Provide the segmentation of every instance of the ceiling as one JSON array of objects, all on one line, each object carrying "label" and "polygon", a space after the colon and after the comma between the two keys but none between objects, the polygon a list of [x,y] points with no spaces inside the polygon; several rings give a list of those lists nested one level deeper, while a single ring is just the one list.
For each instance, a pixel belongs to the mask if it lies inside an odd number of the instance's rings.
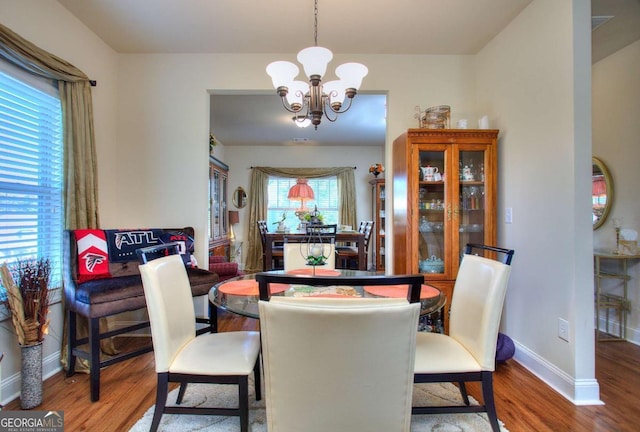
[{"label": "ceiling", "polygon": [[[281,59],[276,53],[293,53],[313,44],[313,0],[57,0],[118,53],[274,53],[274,61]],[[480,50],[532,1],[530,0],[318,0],[318,44],[329,48],[336,54],[424,54],[473,55]],[[216,93],[212,95],[212,129],[223,145],[300,145],[301,139],[307,145],[384,145],[385,135],[385,95],[357,94],[351,109],[332,124],[325,118],[317,130],[296,128],[274,91],[257,94]],[[603,58],[640,38],[640,0],[592,0],[592,16],[615,16],[595,29],[592,36],[593,62]]]}]

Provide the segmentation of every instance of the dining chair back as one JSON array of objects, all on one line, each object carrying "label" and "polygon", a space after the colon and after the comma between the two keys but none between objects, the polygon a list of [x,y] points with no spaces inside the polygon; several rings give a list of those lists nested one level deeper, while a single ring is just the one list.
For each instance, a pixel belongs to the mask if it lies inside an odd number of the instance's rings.
[{"label": "dining chair back", "polygon": [[510,265],[515,251],[508,249],[489,245],[470,243],[465,245],[465,250],[464,254],[469,254],[483,256],[490,258],[499,260],[507,265]]},{"label": "dining chair back", "polygon": [[259,303],[266,398],[267,429],[271,432],[379,431],[392,432],[406,432],[410,431],[413,365],[415,357],[415,337],[420,303],[409,304],[406,299],[355,299],[273,297],[270,302],[263,301]]},{"label": "dining chair back", "polygon": [[[266,235],[268,232],[268,226],[266,220],[258,220],[257,224],[260,235],[262,250],[263,271],[270,269],[283,268],[280,262],[283,258],[283,246],[267,245],[267,239]],[[266,253],[267,247],[271,247],[272,263],[267,263],[266,258]]]},{"label": "dining chair back", "polygon": [[[415,372],[414,383],[446,382],[457,381],[460,385],[460,390],[464,405],[413,407],[413,414],[476,412],[486,412],[493,431],[498,432],[499,428],[493,393],[493,372],[495,368],[495,357],[499,326],[511,267],[505,263],[481,256],[465,254],[460,265],[453,292],[450,310],[449,335],[434,333],[419,332],[417,336]],[[483,405],[470,405],[465,383],[474,381],[481,382]],[[513,250],[507,250],[507,255],[513,255]]]},{"label": "dining chair back", "polygon": [[322,242],[318,241],[318,237],[309,237],[308,241],[300,242],[291,242],[285,237],[283,256],[284,254],[284,271],[287,272],[293,270],[304,268],[310,268],[312,265],[308,258],[311,256],[322,257],[324,263],[317,266],[326,269],[335,269],[335,238],[324,238]]},{"label": "dining chair back", "polygon": [[[357,269],[359,266],[358,259],[359,257],[358,252],[358,248],[350,245],[338,245],[336,249],[338,264],[338,268],[348,268]],[[365,254],[365,259],[368,259],[369,247],[374,225],[374,220],[368,221],[361,221],[359,227],[358,232],[365,234],[363,239]]]},{"label": "dining chair back", "polygon": [[325,235],[331,236],[332,234],[334,237],[337,232],[337,224],[321,225],[317,225],[310,224],[306,225],[306,235]]},{"label": "dining chair back", "polygon": [[[248,432],[248,378],[253,369],[255,377],[254,382],[257,400],[261,399],[259,358],[260,341],[259,332],[247,331],[216,333],[209,333],[196,337],[195,311],[191,295],[191,290],[183,262],[179,255],[170,255],[147,262],[139,266],[147,305],[152,336],[157,377],[156,403],[150,431],[157,430],[163,413],[178,414],[223,415],[240,416],[241,432]],[[238,384],[239,398],[239,406],[235,408],[214,408],[167,406],[168,382],[177,382],[181,384],[176,404],[180,406],[189,382],[229,384]]]}]

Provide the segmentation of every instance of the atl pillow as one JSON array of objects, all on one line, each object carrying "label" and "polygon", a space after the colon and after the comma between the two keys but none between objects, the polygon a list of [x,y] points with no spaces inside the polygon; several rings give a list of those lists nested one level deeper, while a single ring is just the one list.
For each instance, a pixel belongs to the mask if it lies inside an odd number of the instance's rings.
[{"label": "atl pillow", "polygon": [[194,241],[192,237],[182,231],[165,231],[160,237],[160,241],[163,243],[177,242],[180,243],[180,254],[184,262],[186,267],[192,267],[191,255],[194,250]]},{"label": "atl pillow", "polygon": [[109,257],[105,231],[96,229],[81,229],[74,231],[78,254],[78,282],[84,282],[96,279],[107,278],[111,276],[109,272]]},{"label": "atl pillow", "polygon": [[159,238],[164,231],[160,229],[130,229],[126,230],[120,229],[105,230],[109,250],[110,262],[115,263],[129,262],[137,260],[136,249],[158,245],[160,242]]}]

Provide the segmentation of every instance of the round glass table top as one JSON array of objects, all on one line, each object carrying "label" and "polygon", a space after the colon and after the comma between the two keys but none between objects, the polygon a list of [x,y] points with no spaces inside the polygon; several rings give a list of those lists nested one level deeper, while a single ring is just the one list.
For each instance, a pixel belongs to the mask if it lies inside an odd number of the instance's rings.
[{"label": "round glass table top", "polygon": [[[381,276],[381,273],[357,270],[309,268],[291,271],[287,273],[281,270],[267,272],[271,274],[282,275],[296,275],[300,280],[299,284],[270,284],[270,292],[272,296],[305,297],[324,297],[345,298],[354,297],[373,298],[380,297],[407,298],[408,285],[346,286],[340,283],[340,277],[356,277]],[[217,307],[246,317],[259,318],[258,305],[259,297],[258,284],[255,278],[255,274],[248,274],[223,281],[213,286],[209,293],[209,300]],[[445,305],[446,297],[439,289],[428,285],[422,285],[420,300],[422,316],[439,310]],[[316,276],[329,277],[335,276],[336,284],[329,286],[312,286],[304,283],[304,279],[314,275],[314,271]]]}]

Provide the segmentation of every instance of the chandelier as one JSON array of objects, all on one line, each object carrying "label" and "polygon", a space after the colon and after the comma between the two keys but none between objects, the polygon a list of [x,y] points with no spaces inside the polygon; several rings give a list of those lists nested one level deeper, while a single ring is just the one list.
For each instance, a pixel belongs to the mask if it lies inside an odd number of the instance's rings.
[{"label": "chandelier", "polygon": [[[299,72],[298,66],[288,61],[277,61],[270,63],[265,70],[271,77],[277,94],[281,97],[284,108],[288,111],[295,114],[294,121],[301,122],[308,118],[316,129],[321,122],[323,115],[331,122],[336,121],[338,116],[349,109],[363,78],[367,75],[368,71],[367,67],[359,63],[345,63],[337,67],[335,73],[339,79],[323,83],[322,78],[326,71],[328,63],[332,60],[333,54],[329,49],[317,46],[318,10],[318,0],[314,0],[314,46],[303,49],[297,54],[297,60],[302,64],[309,81],[305,82],[295,80]],[[348,98],[348,104],[343,108],[344,99]]]}]

